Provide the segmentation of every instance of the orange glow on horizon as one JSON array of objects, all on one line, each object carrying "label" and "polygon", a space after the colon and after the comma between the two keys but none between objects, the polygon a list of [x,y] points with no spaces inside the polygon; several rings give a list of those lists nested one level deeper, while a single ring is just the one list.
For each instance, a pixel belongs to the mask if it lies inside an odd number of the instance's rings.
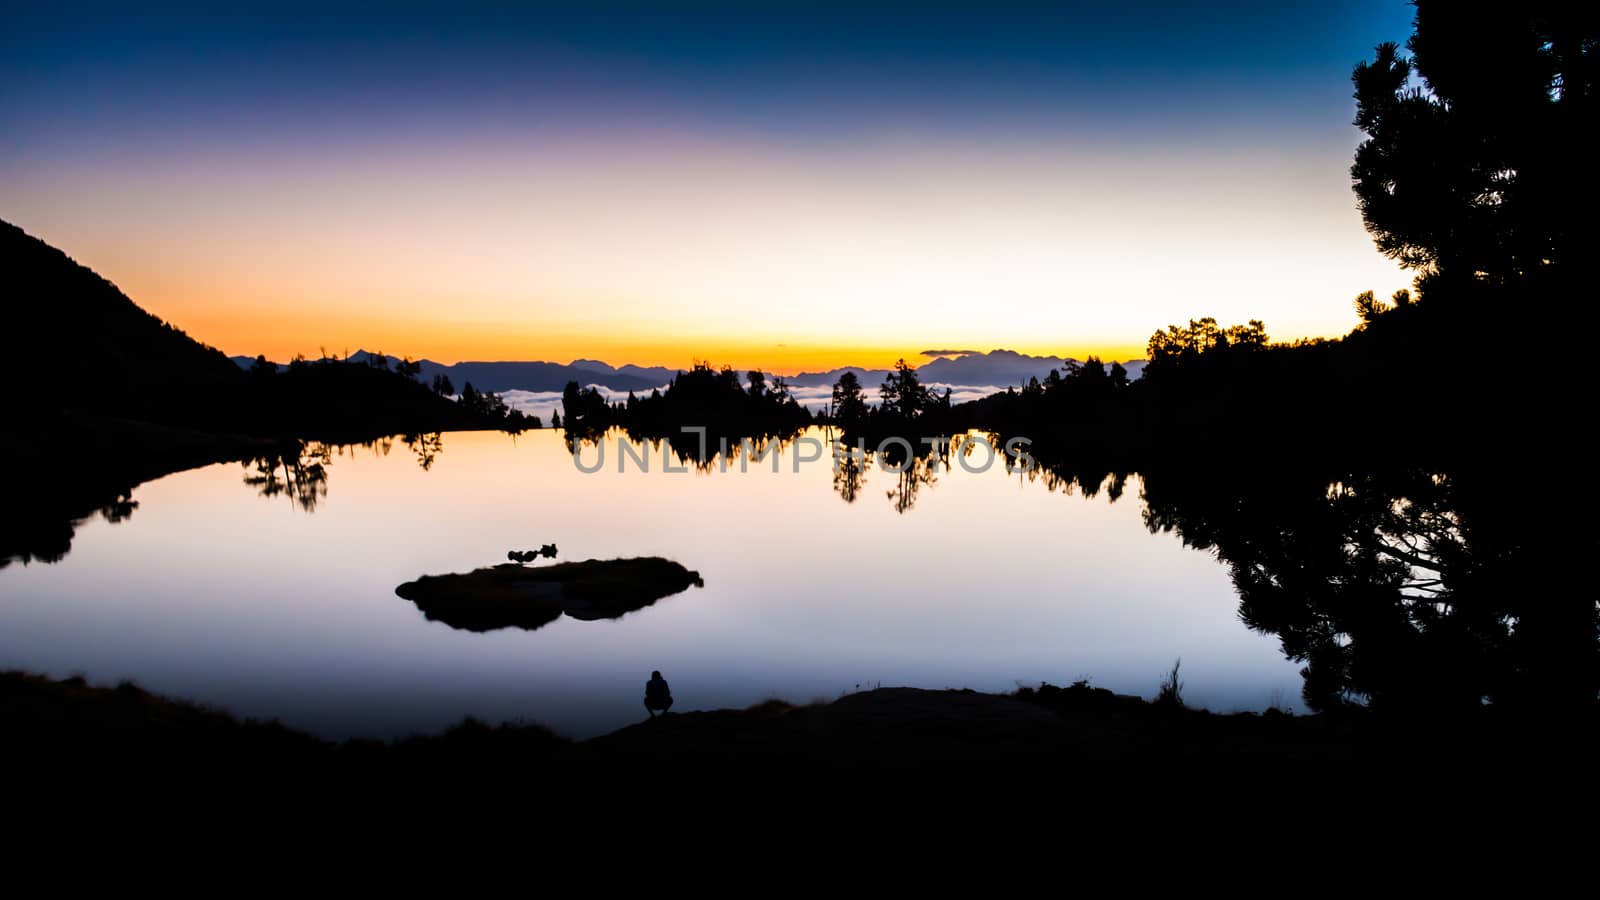
[{"label": "orange glow on horizon", "polygon": [[65,165],[22,179],[0,179],[8,218],[112,281],[144,308],[227,354],[277,359],[364,350],[437,361],[598,359],[608,363],[687,368],[695,359],[787,375],[851,365],[880,368],[942,348],[1125,360],[1141,358],[1151,333],[1206,315],[1227,323],[1263,319],[1273,340],[1346,334],[1356,322],[1350,302],[1363,289],[1385,297],[1412,279],[1374,250],[1348,194],[1348,149],[1334,146],[1306,153],[1228,144],[1194,148],[1178,161],[1091,147],[1043,145],[1021,138],[978,145],[888,134],[799,153],[788,145],[667,134],[642,142],[508,140],[452,149],[409,144],[379,152],[143,159],[127,173]]},{"label": "orange glow on horizon", "polygon": [[220,314],[190,322],[172,322],[195,338],[233,356],[261,353],[276,362],[286,362],[299,353],[313,359],[324,353],[338,357],[361,350],[446,364],[469,361],[544,361],[564,364],[583,357],[617,366],[629,364],[687,370],[696,360],[743,370],[756,369],[787,376],[850,366],[879,369],[891,367],[902,357],[919,366],[933,359],[922,355],[924,349],[1011,350],[1029,355],[1083,358],[1093,355],[1107,362],[1144,358],[1144,343],[1117,343],[1040,345],[1012,342],[957,348],[936,348],[923,344],[889,347],[860,343],[827,344],[724,336],[649,338],[613,335],[540,335],[533,326],[508,324],[495,328],[477,328],[446,323],[365,322],[333,317],[313,324],[268,320],[240,323],[237,316]]}]

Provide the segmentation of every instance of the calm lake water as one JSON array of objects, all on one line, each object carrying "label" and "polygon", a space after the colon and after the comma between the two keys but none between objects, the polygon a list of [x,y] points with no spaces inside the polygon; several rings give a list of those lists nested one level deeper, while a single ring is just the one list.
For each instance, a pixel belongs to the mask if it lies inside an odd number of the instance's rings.
[{"label": "calm lake water", "polygon": [[[774,696],[800,703],[878,684],[996,691],[1082,679],[1121,692],[1153,696],[1164,673],[1181,657],[1186,700],[1218,711],[1299,705],[1299,668],[1281,657],[1276,640],[1241,626],[1227,571],[1210,556],[1145,528],[1136,477],[1119,500],[1056,491],[995,466],[987,472],[942,471],[903,512],[891,496],[899,477],[872,467],[854,502],[841,500],[828,458],[794,467],[791,448],[775,474],[767,463],[747,471],[664,473],[660,451],[650,452],[650,472],[618,472],[614,440],[599,473],[580,472],[556,431],[523,434],[447,433],[428,471],[406,445],[344,448],[326,468],[326,490],[310,512],[287,494],[267,496],[245,480],[254,468],[222,463],[139,486],[130,519],[83,523],[63,561],[0,569],[0,666],[109,683],[131,678],[148,689],[335,737],[388,737],[439,730],[469,714],[490,721],[538,721],[574,738],[599,734],[643,718],[642,686],[654,668],[670,679],[678,710],[746,706]],[[562,619],[536,631],[465,632],[428,620],[393,589],[422,575],[466,571],[553,541],[563,560],[660,555],[699,571],[706,583],[613,621]]]}]

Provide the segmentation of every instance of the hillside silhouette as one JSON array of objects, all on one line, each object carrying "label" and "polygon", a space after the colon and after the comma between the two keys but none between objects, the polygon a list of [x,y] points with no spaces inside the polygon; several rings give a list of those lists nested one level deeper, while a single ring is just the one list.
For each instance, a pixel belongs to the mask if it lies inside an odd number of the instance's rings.
[{"label": "hillside silhouette", "polygon": [[7,337],[0,359],[0,376],[17,388],[6,393],[7,418],[45,424],[67,413],[185,427],[212,433],[298,439],[359,440],[386,434],[481,428],[519,428],[531,422],[454,403],[413,378],[370,364],[329,359],[293,362],[282,373],[262,368],[244,371],[220,351],[197,342],[180,329],[143,310],[111,282],[10,223],[0,222],[0,259],[10,283],[6,305]]},{"label": "hillside silhouette", "polygon": [[0,351],[0,375],[9,387],[4,401],[14,411],[48,414],[68,407],[99,411],[107,415],[169,423],[203,418],[207,407],[225,398],[230,388],[239,386],[239,372],[221,352],[196,342],[184,332],[140,308],[112,283],[12,224],[0,220],[0,264],[7,280],[4,347]]},{"label": "hillside silhouette", "polygon": [[362,441],[393,434],[421,434],[449,430],[538,428],[538,421],[510,410],[492,394],[468,390],[455,402],[400,371],[358,362],[297,360],[280,373],[260,366],[246,372],[224,355],[139,307],[112,283],[11,223],[0,222],[0,268],[6,281],[4,338],[0,346],[0,376],[7,387],[0,399],[0,415],[14,439],[0,442],[0,460],[13,472],[26,473],[0,512],[0,566],[13,559],[53,561],[68,552],[75,522],[99,512],[114,520],[134,514],[133,486],[187,467],[297,452],[303,440]]}]

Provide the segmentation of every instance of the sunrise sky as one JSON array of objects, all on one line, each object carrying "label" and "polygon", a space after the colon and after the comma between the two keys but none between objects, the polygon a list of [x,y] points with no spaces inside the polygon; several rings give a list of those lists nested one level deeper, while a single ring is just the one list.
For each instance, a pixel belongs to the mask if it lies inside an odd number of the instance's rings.
[{"label": "sunrise sky", "polygon": [[436,359],[596,359],[684,367],[694,358],[787,372],[851,363],[879,366],[935,346],[1134,358],[1156,327],[1208,314],[1227,321],[1263,318],[1275,339],[1348,332],[1355,293],[1403,288],[1411,279],[1371,247],[1348,184],[1355,131],[1349,69],[1382,40],[1405,40],[1412,10],[1396,0],[1308,4],[1256,3],[934,4],[804,4],[654,4],[679,15],[602,2],[500,12],[467,1],[373,16],[352,6],[272,4],[270,16],[217,16],[208,8],[8,3],[0,14],[0,215],[110,278],[141,305],[230,354],[371,350]]}]

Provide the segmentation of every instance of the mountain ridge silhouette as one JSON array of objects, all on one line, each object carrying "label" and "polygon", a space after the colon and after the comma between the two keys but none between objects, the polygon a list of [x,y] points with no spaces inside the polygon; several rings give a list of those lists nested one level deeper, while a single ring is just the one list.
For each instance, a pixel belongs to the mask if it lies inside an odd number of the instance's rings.
[{"label": "mountain ridge silhouette", "polygon": [[[663,386],[684,370],[661,366],[613,365],[598,360],[579,358],[565,364],[541,360],[463,361],[448,365],[427,359],[419,360],[421,381],[431,382],[436,374],[445,374],[458,389],[470,381],[476,389],[492,391],[560,392],[570,382],[600,385],[617,392],[644,392]],[[1033,356],[1002,348],[988,351],[941,351],[915,371],[927,383],[997,387],[1024,386],[1030,378],[1044,379],[1052,369],[1062,369],[1081,360],[1058,356]],[[891,370],[851,365],[818,372],[804,372],[784,379],[790,387],[831,387],[846,371],[854,372],[863,384],[873,387],[887,379]],[[1146,360],[1140,359],[1121,362],[1132,380],[1140,377]],[[346,357],[350,362],[365,362],[377,355],[362,348]],[[255,358],[237,355],[230,358],[243,369],[254,365]]]}]

